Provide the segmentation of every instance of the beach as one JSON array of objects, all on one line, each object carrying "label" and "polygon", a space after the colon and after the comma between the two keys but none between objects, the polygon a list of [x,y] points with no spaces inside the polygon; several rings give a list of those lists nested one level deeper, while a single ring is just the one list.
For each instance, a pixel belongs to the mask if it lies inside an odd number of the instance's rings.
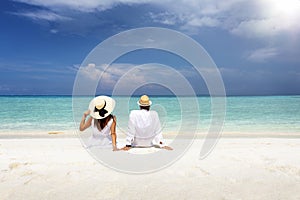
[{"label": "beach", "polygon": [[[227,97],[226,116],[219,139],[212,151],[204,159],[200,159],[200,153],[209,129],[213,125],[210,101],[209,97],[196,97],[199,104],[199,110],[184,110],[187,114],[182,120],[182,111],[179,105],[191,99],[187,98],[180,103],[176,97],[153,97],[153,109],[157,111],[161,120],[164,137],[167,143],[175,149],[171,152],[151,148],[141,149],[133,149],[128,152],[121,151],[113,152],[108,148],[104,154],[100,151],[89,151],[83,147],[82,141],[91,135],[91,129],[78,133],[78,123],[87,107],[90,97],[79,98],[79,105],[74,107],[72,96],[1,96],[0,103],[5,106],[0,107],[1,114],[0,143],[0,200],[71,199],[81,200],[98,199],[206,199],[212,200],[263,199],[300,199],[300,121],[299,96]],[[134,174],[112,167],[98,158],[105,154],[119,166],[125,166],[126,162],[122,161],[130,155],[134,165],[139,167],[147,166],[146,162],[137,162],[133,160],[143,155],[146,161],[153,159],[153,165],[162,163],[173,156],[175,151],[183,154],[163,167],[151,171],[152,162],[147,173]],[[119,141],[124,144],[128,120],[128,114],[130,110],[136,109],[136,100],[134,96],[128,104],[129,108],[118,107],[113,111],[117,118],[117,132]],[[193,142],[188,149],[179,149],[187,145],[186,140]],[[117,97],[116,102],[122,102],[125,97]],[[176,140],[177,145],[173,142],[176,135],[183,136]],[[209,134],[211,140],[216,135]]]},{"label": "beach", "polygon": [[[83,147],[79,139],[75,137],[61,137],[54,136],[42,138],[0,138],[0,168],[1,172],[0,181],[0,195],[2,200],[23,199],[118,199],[249,199],[300,199],[300,138],[239,137],[221,138],[211,153],[205,159],[199,160],[200,149],[204,139],[200,138],[196,139],[184,155],[170,166],[152,173],[136,175],[119,172],[97,162]],[[131,152],[118,152],[114,154],[126,154]]]}]

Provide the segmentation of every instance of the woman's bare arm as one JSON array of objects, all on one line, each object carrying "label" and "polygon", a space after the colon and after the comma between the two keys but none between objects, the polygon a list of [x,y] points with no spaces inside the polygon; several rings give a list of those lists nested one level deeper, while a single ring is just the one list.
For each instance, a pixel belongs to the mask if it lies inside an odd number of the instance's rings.
[{"label": "woman's bare arm", "polygon": [[116,132],[116,118],[117,117],[113,116],[113,122],[110,128],[111,132],[112,140],[113,151],[114,151],[118,150],[116,144],[116,137],[117,139]]},{"label": "woman's bare arm", "polygon": [[90,117],[87,121],[86,118],[89,114],[91,112],[88,110],[85,112],[84,113],[82,119],[80,123],[79,131],[80,129],[80,131],[84,131],[86,129],[91,126],[91,121],[92,123],[93,118]]}]

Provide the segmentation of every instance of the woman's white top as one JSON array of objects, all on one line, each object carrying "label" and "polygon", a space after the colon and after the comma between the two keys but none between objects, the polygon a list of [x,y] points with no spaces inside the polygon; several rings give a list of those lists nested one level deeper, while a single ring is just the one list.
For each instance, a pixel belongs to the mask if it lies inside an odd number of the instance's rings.
[{"label": "woman's white top", "polygon": [[164,142],[163,141],[161,126],[160,121],[158,115],[156,111],[138,110],[132,110],[129,117],[128,128],[128,133],[126,139],[126,144],[128,145],[139,146],[144,146],[144,147],[156,145],[161,146],[165,146]]},{"label": "woman's white top", "polygon": [[87,143],[87,148],[89,148],[95,146],[105,148],[111,147],[112,146],[112,142],[111,133],[110,129],[113,122],[113,119],[110,119],[106,126],[101,130],[98,129],[94,122],[95,121],[93,118],[91,125],[92,130],[92,134],[89,139]]}]

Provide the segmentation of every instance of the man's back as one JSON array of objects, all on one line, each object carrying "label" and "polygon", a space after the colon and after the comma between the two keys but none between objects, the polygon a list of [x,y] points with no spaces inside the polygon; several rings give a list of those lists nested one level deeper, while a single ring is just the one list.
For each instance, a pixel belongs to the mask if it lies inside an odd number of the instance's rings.
[{"label": "man's back", "polygon": [[156,111],[148,111],[143,109],[141,110],[135,110],[131,111],[129,118],[128,129],[128,136],[127,140],[133,140],[131,141],[126,141],[129,142],[133,142],[132,144],[135,146],[152,146],[153,144],[153,140],[156,138],[161,136],[161,127],[158,115]]}]

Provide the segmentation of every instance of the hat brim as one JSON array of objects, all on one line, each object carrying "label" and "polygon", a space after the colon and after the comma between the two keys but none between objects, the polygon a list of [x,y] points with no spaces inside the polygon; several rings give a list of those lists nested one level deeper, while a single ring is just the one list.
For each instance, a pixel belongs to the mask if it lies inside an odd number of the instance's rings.
[{"label": "hat brim", "polygon": [[[106,96],[98,96],[96,97],[90,101],[89,108],[90,112],[90,116],[95,119],[103,119],[105,118],[113,112],[115,105],[115,100],[110,97]],[[106,104],[105,109],[107,112],[103,117],[99,115],[99,113],[98,112],[94,112],[95,108],[96,105],[99,100],[105,100]]]},{"label": "hat brim", "polygon": [[137,104],[140,106],[151,106],[152,105],[152,101],[150,100],[149,99],[149,104],[140,104],[139,100],[138,102],[137,100]]}]

